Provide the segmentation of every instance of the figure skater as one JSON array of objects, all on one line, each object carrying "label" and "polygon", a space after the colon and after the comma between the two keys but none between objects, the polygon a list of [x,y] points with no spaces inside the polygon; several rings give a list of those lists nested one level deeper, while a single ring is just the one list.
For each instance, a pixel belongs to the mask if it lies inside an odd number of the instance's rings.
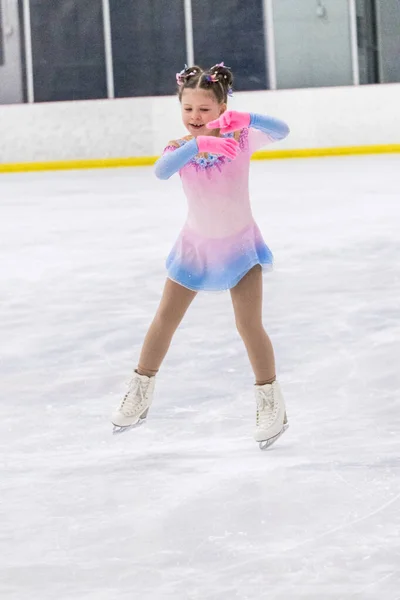
[{"label": "figure skater", "polygon": [[265,115],[227,110],[227,101],[232,89],[233,75],[229,68],[221,63],[206,71],[197,66],[186,68],[177,75],[178,92],[183,123],[190,134],[169,143],[155,166],[155,175],[161,179],[167,179],[179,172],[188,204],[187,219],[166,261],[167,277],[160,304],[145,338],[138,364],[123,400],[111,418],[116,433],[140,424],[145,420],[152,402],[156,376],[169,348],[171,341],[189,306],[199,291],[230,290],[237,329],[245,345],[255,378],[256,422],[254,437],[262,450],[271,445],[288,427],[285,404],[276,375],[273,347],[262,323],[262,272],[272,269],[273,257],[253,217],[250,204],[248,183],[250,158],[253,152],[269,143],[284,139],[289,134],[289,127],[281,120]]}]

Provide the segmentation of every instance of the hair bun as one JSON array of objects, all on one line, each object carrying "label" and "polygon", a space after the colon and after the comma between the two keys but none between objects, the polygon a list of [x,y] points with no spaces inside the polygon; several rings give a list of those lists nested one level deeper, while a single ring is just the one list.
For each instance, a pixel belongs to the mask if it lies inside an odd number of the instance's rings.
[{"label": "hair bun", "polygon": [[230,67],[225,66],[223,62],[213,66],[209,69],[210,74],[215,75],[220,83],[228,90],[232,87],[233,83],[233,75]]},{"label": "hair bun", "polygon": [[177,81],[178,85],[181,85],[186,83],[191,77],[200,75],[203,71],[200,67],[196,65],[188,68],[186,64],[185,67],[180,73],[177,73]]}]

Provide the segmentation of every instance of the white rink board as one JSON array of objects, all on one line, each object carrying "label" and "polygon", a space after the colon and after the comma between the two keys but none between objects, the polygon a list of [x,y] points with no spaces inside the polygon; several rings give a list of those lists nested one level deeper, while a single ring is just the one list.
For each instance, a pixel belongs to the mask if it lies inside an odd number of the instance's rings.
[{"label": "white rink board", "polygon": [[[146,156],[158,156],[168,141],[186,132],[181,124],[179,103],[176,97],[151,97],[141,98],[0,106],[0,163],[41,162],[51,161]],[[279,143],[270,145],[270,149],[297,149],[390,144],[400,144],[400,120],[398,115],[400,103],[400,84],[380,85],[252,92],[236,93],[230,101],[230,109],[266,113],[281,118],[290,125],[291,133],[287,139]]]}]

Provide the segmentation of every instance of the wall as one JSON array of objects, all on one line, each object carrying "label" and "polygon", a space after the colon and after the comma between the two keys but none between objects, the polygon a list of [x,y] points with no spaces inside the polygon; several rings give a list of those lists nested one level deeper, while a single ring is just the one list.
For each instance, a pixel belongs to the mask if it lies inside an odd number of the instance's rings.
[{"label": "wall", "polygon": [[[176,97],[165,97],[52,103],[44,104],[0,106],[0,164],[88,159],[101,159],[113,157],[145,157],[158,155],[169,140],[185,133],[180,120],[179,104]],[[381,144],[400,144],[400,120],[397,115],[400,104],[400,84],[313,89],[248,92],[236,93],[230,103],[230,108],[270,114],[286,120],[291,128],[291,135],[281,143],[271,145],[270,149],[303,149],[345,146],[365,146]]]}]

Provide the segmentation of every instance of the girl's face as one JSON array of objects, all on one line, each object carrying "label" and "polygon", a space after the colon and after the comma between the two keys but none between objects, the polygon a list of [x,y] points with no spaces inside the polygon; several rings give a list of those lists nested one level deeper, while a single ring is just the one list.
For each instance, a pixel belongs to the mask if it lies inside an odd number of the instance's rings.
[{"label": "girl's face", "polygon": [[182,120],[187,130],[195,137],[199,135],[215,135],[216,130],[211,130],[206,128],[207,123],[218,118],[226,110],[227,106],[225,103],[219,103],[213,92],[199,88],[184,88],[182,95],[181,102]]}]

